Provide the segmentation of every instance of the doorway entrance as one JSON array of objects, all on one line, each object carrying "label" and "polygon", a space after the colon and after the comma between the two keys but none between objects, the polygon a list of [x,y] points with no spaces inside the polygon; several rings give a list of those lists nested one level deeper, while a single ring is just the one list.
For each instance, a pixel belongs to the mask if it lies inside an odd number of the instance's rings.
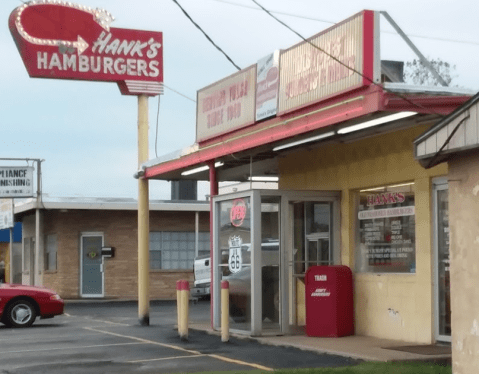
[{"label": "doorway entrance", "polygon": [[331,192],[312,192],[251,190],[244,192],[213,197],[214,209],[213,213],[214,225],[213,281],[214,289],[213,320],[214,328],[220,329],[220,280],[228,280],[230,287],[230,327],[233,331],[253,335],[281,334],[289,333],[292,326],[298,325],[298,318],[304,318],[304,275],[309,266],[339,263],[339,193]]},{"label": "doorway entrance", "polygon": [[440,341],[451,342],[451,319],[450,296],[450,271],[449,242],[448,185],[446,179],[439,179],[434,181],[433,195],[434,197],[434,235],[435,269],[435,324],[436,340]]},{"label": "doorway entrance", "polygon": [[103,257],[101,253],[103,245],[103,234],[99,233],[83,233],[81,236],[80,262],[81,270],[80,275],[81,273],[81,297],[104,297],[104,288]]},{"label": "doorway entrance", "polygon": [[290,290],[290,326],[305,326],[305,274],[309,267],[319,265],[326,265],[339,264],[339,195],[317,197],[312,200],[290,202],[290,209],[293,219],[291,220],[293,241],[292,252]]}]

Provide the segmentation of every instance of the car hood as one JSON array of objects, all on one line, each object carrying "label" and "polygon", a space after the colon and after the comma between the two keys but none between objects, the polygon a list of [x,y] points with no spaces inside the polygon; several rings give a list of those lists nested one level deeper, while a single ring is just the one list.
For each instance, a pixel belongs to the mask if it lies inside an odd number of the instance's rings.
[{"label": "car hood", "polygon": [[43,292],[51,294],[56,294],[56,292],[52,290],[42,286],[31,286],[27,285],[15,284],[4,283],[0,285],[0,289],[2,289],[7,290],[7,289],[20,291],[31,292]]}]

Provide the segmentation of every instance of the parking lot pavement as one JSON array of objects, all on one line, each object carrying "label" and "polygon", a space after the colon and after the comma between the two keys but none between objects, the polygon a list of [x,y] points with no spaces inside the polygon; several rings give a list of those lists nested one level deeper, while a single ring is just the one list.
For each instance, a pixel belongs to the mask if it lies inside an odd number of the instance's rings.
[{"label": "parking lot pavement", "polygon": [[[29,329],[11,329],[0,326],[0,374],[39,373],[57,374],[70,373],[166,373],[216,371],[243,371],[257,369],[265,371],[282,368],[341,366],[356,365],[358,361],[342,357],[303,351],[297,349],[264,345],[249,339],[232,339],[227,343],[221,343],[220,337],[202,332],[190,330],[188,342],[181,342],[174,327],[176,320],[176,302],[152,302],[150,309],[150,326],[140,326],[137,319],[137,303],[89,303],[67,304],[65,310],[66,314],[49,320],[39,320]],[[191,320],[209,318],[209,305],[206,301],[191,306]]]}]

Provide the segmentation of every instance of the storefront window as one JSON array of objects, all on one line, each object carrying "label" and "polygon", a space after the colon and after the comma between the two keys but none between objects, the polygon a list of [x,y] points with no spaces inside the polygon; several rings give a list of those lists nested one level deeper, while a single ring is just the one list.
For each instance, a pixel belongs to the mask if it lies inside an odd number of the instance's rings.
[{"label": "storefront window", "polygon": [[416,269],[415,256],[416,252],[415,241],[415,209],[414,186],[413,182],[402,184],[362,190],[359,193],[359,202],[357,220],[358,226],[356,243],[356,270],[360,272],[389,273],[415,273]]},{"label": "storefront window", "polygon": [[45,270],[56,270],[57,268],[57,235],[47,235],[45,241],[45,256],[44,260]]}]

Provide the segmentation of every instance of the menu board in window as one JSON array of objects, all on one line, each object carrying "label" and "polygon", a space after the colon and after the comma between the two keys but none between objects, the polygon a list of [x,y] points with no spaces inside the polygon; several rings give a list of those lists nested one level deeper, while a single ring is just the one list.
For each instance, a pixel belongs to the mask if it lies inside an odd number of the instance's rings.
[{"label": "menu board in window", "polygon": [[360,191],[359,196],[358,219],[358,235],[356,243],[356,270],[362,272],[387,273],[415,273],[416,268],[415,264],[415,211],[414,184],[405,184]]}]

